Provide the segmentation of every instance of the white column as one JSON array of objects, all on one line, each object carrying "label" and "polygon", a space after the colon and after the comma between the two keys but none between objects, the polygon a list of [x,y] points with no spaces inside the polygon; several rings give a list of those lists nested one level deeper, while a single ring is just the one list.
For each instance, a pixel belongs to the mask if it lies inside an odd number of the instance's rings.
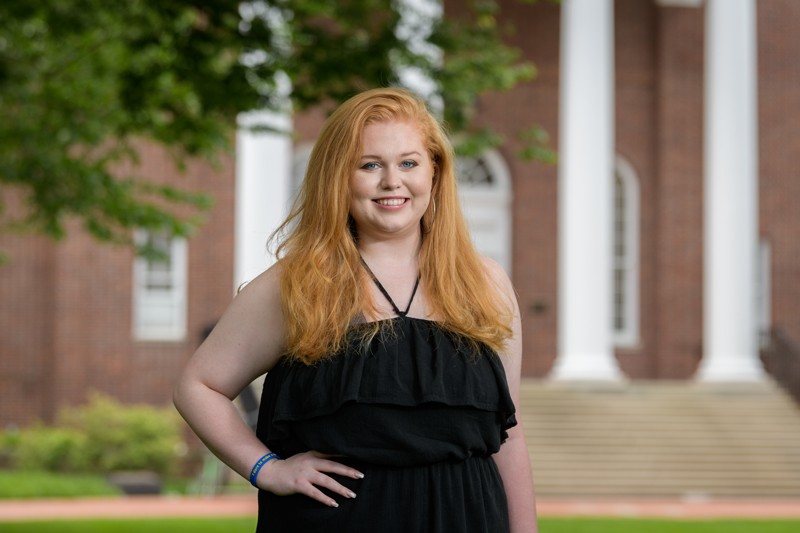
[{"label": "white column", "polygon": [[291,126],[290,116],[263,112],[251,112],[240,115],[236,141],[235,259],[234,266],[234,288],[251,280],[270,266],[274,261],[267,249],[268,238],[286,216],[291,189],[292,144],[290,135],[265,131],[252,131],[249,126],[267,124],[287,131]]},{"label": "white column", "polygon": [[704,353],[698,376],[704,380],[756,380],[764,374],[758,356],[756,288],[758,223],[757,206],[757,114],[756,27],[755,0],[708,0],[706,4],[705,154],[704,227]]},{"label": "white column", "polygon": [[559,353],[552,375],[558,379],[612,380],[620,378],[621,374],[613,356],[612,333],[612,204],[614,148],[614,89],[613,0],[563,0],[561,12],[561,53],[559,167],[559,298],[558,331]]}]

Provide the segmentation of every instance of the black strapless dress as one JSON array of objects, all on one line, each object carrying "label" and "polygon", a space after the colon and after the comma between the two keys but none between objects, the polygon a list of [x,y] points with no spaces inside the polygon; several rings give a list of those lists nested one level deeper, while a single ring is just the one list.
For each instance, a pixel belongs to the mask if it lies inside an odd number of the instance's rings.
[{"label": "black strapless dress", "polygon": [[258,532],[274,532],[481,533],[508,531],[508,512],[503,484],[491,455],[498,451],[508,429],[516,424],[503,368],[498,356],[488,348],[472,354],[467,343],[442,330],[435,322],[407,317],[394,318],[391,330],[378,335],[365,350],[360,350],[357,341],[345,352],[310,366],[283,359],[267,375],[262,396],[257,433],[269,449],[284,457],[311,450],[342,456],[334,459],[356,467],[366,475],[362,481],[333,476],[358,495],[354,500],[335,495],[339,508],[330,508],[303,495],[277,496],[265,491],[259,491]]},{"label": "black strapless dress", "polygon": [[354,500],[332,495],[340,505],[334,509],[303,495],[279,496],[260,490],[257,532],[284,533],[338,532],[363,533],[500,533],[509,531],[507,502],[501,478],[492,457],[516,422],[503,366],[497,354],[485,346],[475,351],[467,341],[443,330],[436,322],[406,316],[396,306],[376,278],[376,282],[399,316],[384,323],[380,333],[366,346],[361,345],[356,327],[345,351],[310,366],[284,358],[266,375],[256,433],[269,449],[284,457],[311,450],[338,456],[332,459],[354,466],[366,475],[362,480],[332,476],[358,495]]}]

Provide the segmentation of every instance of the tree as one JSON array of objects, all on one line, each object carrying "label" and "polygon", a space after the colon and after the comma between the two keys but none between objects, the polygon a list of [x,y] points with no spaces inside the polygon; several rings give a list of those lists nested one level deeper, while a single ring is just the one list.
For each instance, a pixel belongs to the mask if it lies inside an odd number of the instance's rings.
[{"label": "tree", "polygon": [[[472,131],[472,148],[499,140],[489,132],[475,130],[472,120],[477,97],[484,92],[508,89],[534,75],[533,66],[520,61],[518,52],[502,44],[496,1],[473,0],[469,17],[456,21],[439,17],[432,21],[412,2],[396,0],[274,0],[243,3],[221,0],[128,0],[120,3],[101,0],[6,0],[0,4],[0,183],[5,191],[16,189],[25,199],[24,215],[11,219],[0,204],[2,230],[20,229],[63,238],[66,220],[78,217],[90,234],[103,241],[133,243],[131,229],[142,228],[186,236],[200,223],[212,200],[201,192],[154,184],[134,172],[121,175],[113,169],[137,161],[136,140],[153,140],[170,150],[179,166],[189,157],[213,158],[231,147],[237,114],[251,109],[300,110],[322,103],[336,103],[367,87],[402,83],[402,73],[413,69],[435,82],[431,95],[443,108],[444,117],[454,131]],[[175,215],[177,206],[194,208],[189,215]]]}]

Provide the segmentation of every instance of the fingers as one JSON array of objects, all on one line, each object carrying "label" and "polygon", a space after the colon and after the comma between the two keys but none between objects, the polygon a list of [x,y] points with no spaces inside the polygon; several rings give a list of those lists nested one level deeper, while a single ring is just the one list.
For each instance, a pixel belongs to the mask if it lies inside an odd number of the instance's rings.
[{"label": "fingers", "polygon": [[356,469],[335,461],[326,458],[329,457],[321,454],[316,456],[321,460],[317,465],[317,469],[322,472],[326,472],[336,474],[345,477],[349,477],[353,479],[362,479],[365,475]]},{"label": "fingers", "polygon": [[337,501],[323,491],[324,489],[335,495],[350,499],[355,498],[356,494],[350,489],[342,485],[328,474],[333,474],[354,479],[362,479],[364,474],[353,468],[327,458],[328,456],[314,452],[307,452],[290,457],[285,460],[272,461],[264,467],[265,475],[259,477],[259,486],[277,495],[302,494],[331,507],[338,507]]},{"label": "fingers", "polygon": [[356,498],[356,494],[353,491],[337,482],[329,476],[318,472],[318,475],[311,479],[306,494],[324,504],[334,507],[338,507],[338,503],[328,494],[319,489],[325,488],[331,493],[350,499]]}]

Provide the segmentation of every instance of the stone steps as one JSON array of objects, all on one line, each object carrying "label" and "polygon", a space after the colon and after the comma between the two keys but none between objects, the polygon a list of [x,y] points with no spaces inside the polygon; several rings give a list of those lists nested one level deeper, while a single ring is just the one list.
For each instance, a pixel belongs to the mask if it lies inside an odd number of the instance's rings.
[{"label": "stone steps", "polygon": [[558,497],[800,497],[800,408],[772,382],[737,384],[708,384],[689,382],[639,382],[618,384],[524,380],[521,387],[521,419],[525,429],[538,495]]}]

